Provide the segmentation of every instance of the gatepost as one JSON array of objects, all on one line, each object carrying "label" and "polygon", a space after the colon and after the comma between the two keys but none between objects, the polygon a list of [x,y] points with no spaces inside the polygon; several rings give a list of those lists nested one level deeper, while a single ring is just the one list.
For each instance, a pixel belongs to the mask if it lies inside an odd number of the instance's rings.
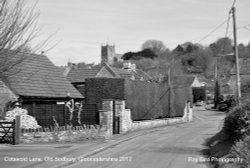
[{"label": "gatepost", "polygon": [[105,128],[105,135],[104,135],[106,139],[108,139],[112,137],[113,133],[113,100],[109,99],[104,99],[106,100],[102,100],[102,110],[99,111],[99,118],[100,124],[102,128]]},{"label": "gatepost", "polygon": [[20,143],[21,129],[21,119],[19,115],[17,116],[16,116],[14,121],[15,121],[14,129],[13,132],[14,130],[13,144],[15,145]]}]

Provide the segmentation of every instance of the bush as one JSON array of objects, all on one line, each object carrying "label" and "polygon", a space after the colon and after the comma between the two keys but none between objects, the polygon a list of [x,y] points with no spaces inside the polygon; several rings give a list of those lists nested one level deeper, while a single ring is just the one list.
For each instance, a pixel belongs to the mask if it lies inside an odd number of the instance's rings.
[{"label": "bush", "polygon": [[224,121],[223,132],[231,138],[232,138],[233,141],[241,140],[248,134],[249,136],[250,130],[249,124],[250,122],[250,101],[246,102],[240,107],[241,106],[237,106],[231,109],[227,115]]},{"label": "bush", "polygon": [[250,151],[249,153],[250,149],[250,136],[246,136],[244,139],[236,143],[233,147],[229,155],[233,157],[242,159],[242,162],[237,162],[233,163],[233,166],[236,168],[245,168],[250,167]]}]

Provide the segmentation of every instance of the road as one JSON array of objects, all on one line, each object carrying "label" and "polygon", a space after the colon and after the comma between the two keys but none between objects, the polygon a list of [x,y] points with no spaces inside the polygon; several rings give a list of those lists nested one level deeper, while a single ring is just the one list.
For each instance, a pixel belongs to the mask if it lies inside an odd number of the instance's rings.
[{"label": "road", "polygon": [[[204,143],[206,139],[212,136],[220,130],[224,115],[222,112],[205,110],[201,107],[194,109],[194,122],[157,128],[131,134],[131,136],[127,135],[104,142],[97,142],[93,143],[89,142],[76,145],[69,145],[69,149],[65,149],[62,147],[55,148],[54,146],[36,147],[27,149],[25,155],[29,155],[38,157],[47,156],[53,157],[53,161],[40,162],[36,163],[24,162],[12,162],[0,161],[1,166],[12,167],[44,167],[91,168],[136,168],[140,167],[147,168],[204,168],[208,166],[207,162],[202,159],[206,158],[202,154],[202,152],[205,148]],[[12,156],[18,156],[25,152],[25,148],[21,146],[19,152],[17,147],[12,150]],[[64,161],[58,162],[55,161],[55,156],[66,159],[78,159],[73,162],[68,162]],[[11,149],[7,148],[3,150],[8,153],[3,154],[0,147],[0,158],[7,154],[11,156]]]}]

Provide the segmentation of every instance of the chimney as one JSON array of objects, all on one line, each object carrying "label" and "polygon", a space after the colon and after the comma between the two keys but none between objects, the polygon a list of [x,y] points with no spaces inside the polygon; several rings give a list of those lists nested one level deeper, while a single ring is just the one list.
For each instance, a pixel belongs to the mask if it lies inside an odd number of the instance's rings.
[{"label": "chimney", "polygon": [[136,71],[136,64],[134,63],[131,64],[131,69],[132,71]]},{"label": "chimney", "polygon": [[131,71],[135,71],[136,69],[136,64],[129,62],[124,62],[123,65],[123,69]]},{"label": "chimney", "polygon": [[131,62],[124,62],[123,65],[123,69],[129,70],[130,68],[131,70]]}]

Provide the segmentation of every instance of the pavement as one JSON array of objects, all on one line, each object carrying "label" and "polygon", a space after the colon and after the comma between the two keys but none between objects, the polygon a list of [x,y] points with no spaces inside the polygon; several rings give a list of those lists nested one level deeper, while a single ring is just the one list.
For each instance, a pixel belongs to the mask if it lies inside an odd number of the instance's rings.
[{"label": "pavement", "polygon": [[36,144],[4,145],[0,145],[0,165],[4,168],[34,168],[41,168],[46,167],[50,168],[69,167],[110,167],[139,167],[172,168],[180,168],[184,167],[191,168],[201,168],[210,166],[201,152],[206,148],[203,145],[206,139],[212,136],[220,130],[223,119],[225,115],[222,112],[206,110],[202,107],[196,107],[194,110],[194,121],[190,123],[179,124],[175,125],[156,128],[131,132],[124,135],[115,135],[111,140],[91,140],[83,142],[71,143]]}]

